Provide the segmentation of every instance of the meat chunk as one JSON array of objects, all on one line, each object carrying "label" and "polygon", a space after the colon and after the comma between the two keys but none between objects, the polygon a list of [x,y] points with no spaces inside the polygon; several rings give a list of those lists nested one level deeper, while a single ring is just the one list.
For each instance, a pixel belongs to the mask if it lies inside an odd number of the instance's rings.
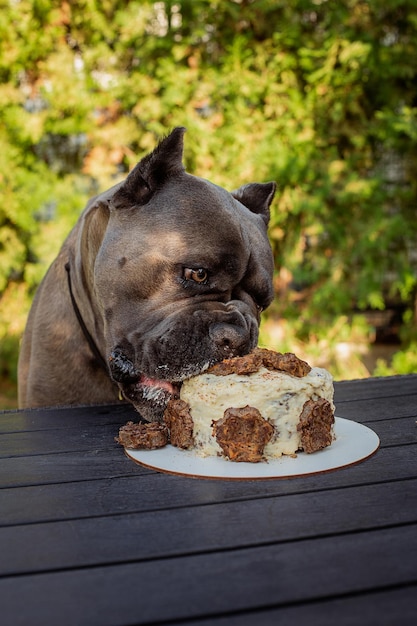
[{"label": "meat chunk", "polygon": [[292,353],[280,353],[265,349],[257,348],[250,353],[242,357],[235,357],[230,359],[226,359],[221,362],[214,365],[206,371],[209,373],[220,376],[225,376],[230,374],[247,375],[258,371],[262,366],[268,369],[273,370],[281,371],[300,378],[305,376],[312,370],[308,363],[300,359]]},{"label": "meat chunk", "polygon": [[240,357],[235,357],[228,359],[226,359],[214,365],[207,370],[208,373],[220,376],[225,376],[231,374],[236,374],[241,375],[250,374],[259,370],[262,365],[262,360],[261,355],[254,351],[247,355]]},{"label": "meat chunk", "polygon": [[311,370],[310,365],[292,353],[285,353],[283,354],[269,350],[259,348],[254,351],[260,354],[263,366],[271,370],[283,371],[293,376],[301,378],[307,375]]},{"label": "meat chunk", "polygon": [[264,448],[273,435],[274,429],[272,425],[264,419],[257,409],[249,406],[241,408],[227,408],[222,419],[213,422],[213,434],[224,453],[231,461],[240,462],[250,462],[255,463],[262,460]]},{"label": "meat chunk", "polygon": [[307,453],[312,453],[331,445],[333,440],[332,427],[334,423],[334,413],[331,404],[323,398],[316,400],[308,400],[304,405],[300,417],[300,421],[296,429],[301,432],[301,449]]},{"label": "meat chunk", "polygon": [[122,426],[119,431],[119,436],[115,438],[115,441],[126,448],[133,449],[155,449],[163,447],[168,443],[168,429],[166,425],[154,422],[150,423],[134,423],[130,420],[126,425]]},{"label": "meat chunk", "polygon": [[194,445],[193,435],[194,423],[190,411],[189,404],[177,398],[169,401],[164,414],[164,420],[169,430],[171,444],[182,449],[188,449]]}]

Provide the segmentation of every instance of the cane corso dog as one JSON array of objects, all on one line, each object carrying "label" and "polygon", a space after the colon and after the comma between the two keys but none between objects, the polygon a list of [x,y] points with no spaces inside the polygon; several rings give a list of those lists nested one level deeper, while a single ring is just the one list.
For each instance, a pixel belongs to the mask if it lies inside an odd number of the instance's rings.
[{"label": "cane corso dog", "polygon": [[21,407],[31,407],[119,402],[129,400],[147,421],[161,420],[167,402],[184,379],[200,373],[216,362],[250,352],[257,344],[260,313],[272,300],[273,258],[267,235],[270,204],[275,192],[275,183],[248,184],[230,193],[222,188],[186,172],[182,163],[184,128],[176,128],[149,154],[138,163],[125,180],[90,201],[66,240],[35,295],[22,343],[19,361],[19,402]]}]

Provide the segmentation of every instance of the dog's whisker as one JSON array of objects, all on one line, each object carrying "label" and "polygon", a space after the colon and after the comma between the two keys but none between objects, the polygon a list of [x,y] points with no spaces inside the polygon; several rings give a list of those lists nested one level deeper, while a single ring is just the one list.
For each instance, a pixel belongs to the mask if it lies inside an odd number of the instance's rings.
[{"label": "dog's whisker", "polygon": [[149,386],[143,388],[143,397],[144,399],[160,405],[166,404],[167,400],[167,392],[165,389],[156,387],[147,387]]}]

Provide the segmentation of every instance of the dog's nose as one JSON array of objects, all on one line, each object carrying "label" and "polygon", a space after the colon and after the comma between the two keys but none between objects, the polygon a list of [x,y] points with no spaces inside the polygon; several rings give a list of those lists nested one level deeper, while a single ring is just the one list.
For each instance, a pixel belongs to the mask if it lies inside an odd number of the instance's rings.
[{"label": "dog's nose", "polygon": [[223,323],[212,324],[209,330],[209,335],[212,340],[224,355],[224,358],[239,355],[241,350],[245,345],[245,349],[249,338],[243,328],[234,325]]}]

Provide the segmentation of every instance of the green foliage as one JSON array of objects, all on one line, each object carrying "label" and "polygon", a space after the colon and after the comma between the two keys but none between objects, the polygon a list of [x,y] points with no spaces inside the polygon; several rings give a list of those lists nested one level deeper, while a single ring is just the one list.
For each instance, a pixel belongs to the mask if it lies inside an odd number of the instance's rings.
[{"label": "green foliage", "polygon": [[[231,189],[251,180],[277,180],[280,189],[272,208],[270,235],[275,255],[277,296],[272,315],[287,319],[295,341],[312,342],[354,311],[381,310],[393,304],[403,307],[405,329],[416,325],[417,263],[417,149],[417,19],[413,0],[347,0],[295,0],[291,2],[263,0],[168,0],[161,2],[133,0],[73,0],[0,0],[0,303],[0,325],[18,340],[33,291],[89,196],[120,180],[157,139],[175,125],[187,126],[186,163],[189,170]],[[19,322],[11,324],[11,294],[23,291]]]},{"label": "green foliage", "polygon": [[386,360],[382,359],[378,359],[374,374],[378,376],[399,375],[412,374],[417,372],[417,342],[410,344],[406,350],[400,350],[394,354],[391,364],[388,364]]},{"label": "green foliage", "polygon": [[370,333],[370,328],[362,316],[354,316],[350,317],[344,315],[333,318],[326,324],[312,326],[306,323],[304,318],[295,320],[281,319],[278,324],[273,318],[267,319],[262,323],[259,342],[261,346],[284,352],[295,352],[299,357],[316,366],[328,368],[336,379],[354,379],[366,377],[370,374],[363,361],[368,354],[368,345]]}]

